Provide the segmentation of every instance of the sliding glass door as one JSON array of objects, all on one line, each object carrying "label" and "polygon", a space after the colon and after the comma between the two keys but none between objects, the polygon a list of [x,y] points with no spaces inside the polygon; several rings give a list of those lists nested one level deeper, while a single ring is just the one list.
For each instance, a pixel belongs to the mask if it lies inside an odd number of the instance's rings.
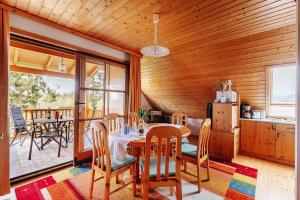
[{"label": "sliding glass door", "polygon": [[105,115],[109,113],[117,113],[121,116],[127,116],[128,108],[128,85],[127,72],[128,70],[126,65],[105,60],[89,56],[79,53],[76,54],[76,83],[75,100],[75,122],[74,126],[75,130],[74,149],[75,163],[91,158],[92,152],[92,141],[90,125],[91,121],[104,119]]}]

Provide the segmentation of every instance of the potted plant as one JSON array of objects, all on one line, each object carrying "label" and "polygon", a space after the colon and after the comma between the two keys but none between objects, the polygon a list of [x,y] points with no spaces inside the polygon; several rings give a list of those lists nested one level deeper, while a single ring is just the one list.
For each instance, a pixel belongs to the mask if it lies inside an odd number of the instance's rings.
[{"label": "potted plant", "polygon": [[142,134],[144,133],[144,125],[145,121],[148,117],[150,113],[149,111],[144,109],[145,108],[141,108],[137,110],[138,125],[139,133]]}]

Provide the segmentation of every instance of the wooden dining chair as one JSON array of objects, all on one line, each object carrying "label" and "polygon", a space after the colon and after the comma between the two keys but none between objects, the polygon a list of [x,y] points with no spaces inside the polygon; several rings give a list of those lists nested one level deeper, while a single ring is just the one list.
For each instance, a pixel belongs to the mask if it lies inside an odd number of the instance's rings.
[{"label": "wooden dining chair", "polygon": [[[135,176],[135,168],[137,164],[137,158],[133,156],[126,155],[124,161],[120,161],[115,159],[115,158],[110,156],[110,153],[108,139],[108,132],[105,123],[98,121],[92,121],[91,124],[92,135],[93,147],[93,154],[90,180],[89,197],[91,200],[92,196],[93,190],[95,179],[95,171],[99,172],[101,176],[100,178],[105,178],[105,185],[104,198],[105,200],[109,199],[110,194],[118,191],[123,188],[132,183],[133,185],[133,195],[135,196],[136,191]],[[131,170],[132,177],[132,181],[128,183],[123,185],[114,191],[110,192],[110,182],[111,178],[120,174],[128,170]]]},{"label": "wooden dining chair", "polygon": [[[145,156],[142,160],[142,183],[143,199],[147,200],[148,198],[149,189],[160,187],[170,187],[171,193],[173,187],[176,187],[176,198],[180,200],[182,197],[181,174],[181,144],[182,136],[181,132],[177,128],[170,126],[160,126],[151,128],[146,137]],[[157,144],[158,150],[156,156],[151,156],[151,144]],[[173,141],[176,140],[176,149],[175,154],[171,156]]]},{"label": "wooden dining chair", "polygon": [[108,115],[107,113],[106,119],[108,128],[108,132],[111,133],[115,133],[119,131],[120,131],[120,124],[118,124],[118,120],[117,122],[119,115],[118,113],[109,113]]},{"label": "wooden dining chair", "polygon": [[198,192],[201,192],[201,183],[202,181],[200,172],[201,166],[202,164],[206,162],[207,174],[207,181],[209,181],[209,153],[208,149],[210,133],[211,123],[211,119],[206,118],[203,122],[200,129],[200,133],[198,143],[198,145],[184,144],[182,144],[182,157],[184,165],[184,171],[186,172],[187,168],[186,167],[187,162],[197,165],[197,169],[198,187]]},{"label": "wooden dining chair", "polygon": [[[171,119],[171,123],[174,124],[181,125],[187,127],[188,127],[188,115],[186,113],[182,112],[174,112],[172,115]],[[185,136],[182,140],[182,143],[189,143],[188,139]]]},{"label": "wooden dining chair", "polygon": [[171,122],[172,124],[176,124],[184,126],[186,126],[187,128],[188,124],[188,115],[186,113],[182,112],[174,112],[171,117]]},{"label": "wooden dining chair", "polygon": [[137,126],[138,128],[138,116],[136,112],[132,112],[130,113],[129,114],[128,123],[130,128],[132,128],[135,123],[136,128]]}]

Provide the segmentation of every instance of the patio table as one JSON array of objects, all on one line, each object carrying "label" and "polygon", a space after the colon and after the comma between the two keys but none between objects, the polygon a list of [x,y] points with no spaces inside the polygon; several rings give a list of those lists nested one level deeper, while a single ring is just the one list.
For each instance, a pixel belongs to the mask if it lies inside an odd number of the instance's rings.
[{"label": "patio table", "polygon": [[[57,119],[53,118],[47,119],[49,118],[39,118],[34,120],[35,125],[36,124],[40,124],[42,128],[48,132],[50,131],[50,124],[54,127],[55,131],[59,132],[60,128],[66,124],[67,122],[71,122],[75,120],[74,119],[73,117],[62,117],[64,118],[59,118]],[[30,147],[29,158],[31,159],[32,150],[32,146],[35,134],[35,133],[31,135],[31,142]],[[54,138],[49,138],[46,142],[41,145],[45,145],[52,141],[54,141],[59,144],[59,142]],[[64,146],[62,144],[62,147],[66,148],[67,146],[68,145]],[[67,138],[63,138],[66,139],[67,141]]]}]

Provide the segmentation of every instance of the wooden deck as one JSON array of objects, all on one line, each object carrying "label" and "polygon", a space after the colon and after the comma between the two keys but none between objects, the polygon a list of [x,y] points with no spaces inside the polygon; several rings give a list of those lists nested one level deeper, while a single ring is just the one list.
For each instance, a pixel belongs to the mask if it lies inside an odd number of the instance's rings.
[{"label": "wooden deck", "polygon": [[[14,145],[10,147],[10,178],[13,178],[41,170],[71,161],[73,160],[73,143],[68,143],[68,148],[61,148],[61,156],[57,158],[58,150],[58,143],[52,142],[44,147],[44,149],[39,151],[34,144],[33,147],[32,159],[28,161],[29,150],[30,144],[30,140],[26,139],[23,145],[21,147],[18,138]],[[91,147],[91,145],[87,138],[85,138],[85,148]]]}]

